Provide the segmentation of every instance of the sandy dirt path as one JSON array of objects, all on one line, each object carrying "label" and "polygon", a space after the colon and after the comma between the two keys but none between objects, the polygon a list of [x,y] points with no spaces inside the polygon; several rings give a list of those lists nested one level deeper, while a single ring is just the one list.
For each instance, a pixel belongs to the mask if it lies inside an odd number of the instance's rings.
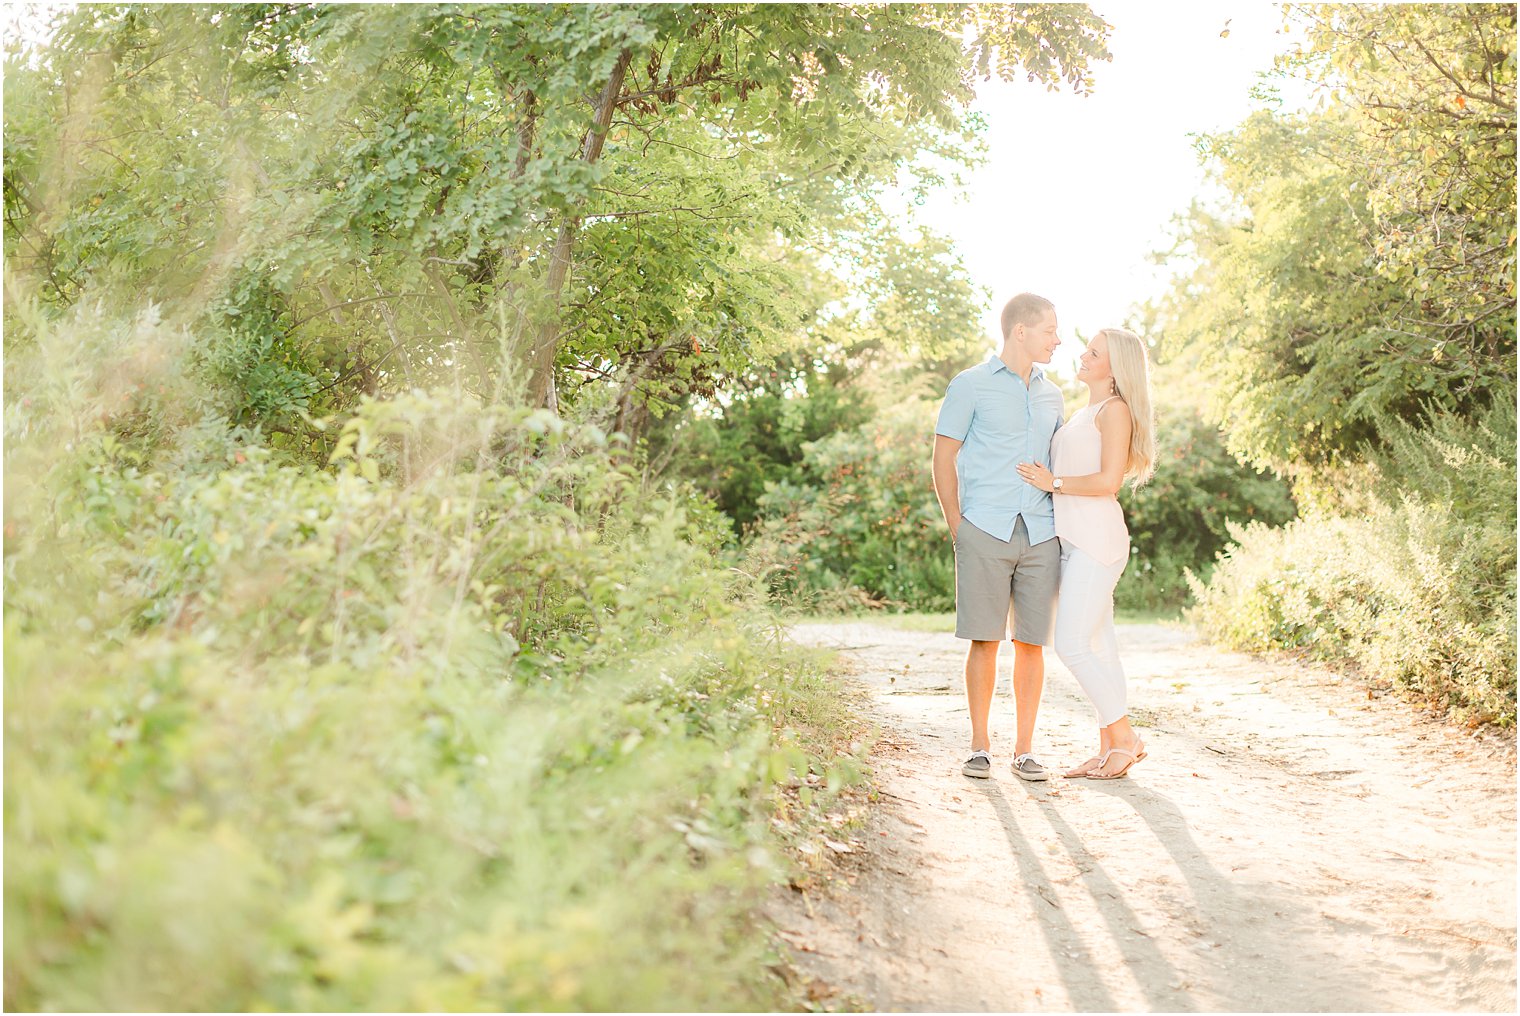
[{"label": "sandy dirt path", "polygon": [[[896,630],[884,622],[798,625],[797,641],[840,649],[844,671],[865,686],[870,717],[880,731],[871,759],[881,797],[825,893],[788,892],[771,914],[826,1005],[909,1011],[1516,1011],[1516,773],[1513,737],[1475,736],[1424,718],[1393,698],[1375,700],[1349,679],[1218,650],[1183,629],[1151,625],[1121,626],[1119,643],[1130,681],[1131,714],[1151,753],[1125,780],[1023,782],[1010,773],[1013,719],[1009,652],[1003,653],[993,717],[994,779],[972,781],[959,773],[968,746],[962,671],[964,644],[950,635]],[[1047,766],[1064,769],[1089,756],[1095,743],[1092,712],[1071,676],[1050,653],[1035,752]]]}]

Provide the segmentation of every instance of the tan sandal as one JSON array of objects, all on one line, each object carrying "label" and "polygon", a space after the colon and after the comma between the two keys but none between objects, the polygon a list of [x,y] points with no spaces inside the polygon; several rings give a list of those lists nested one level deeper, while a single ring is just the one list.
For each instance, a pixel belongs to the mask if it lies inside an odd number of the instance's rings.
[{"label": "tan sandal", "polygon": [[1083,778],[1095,768],[1100,768],[1104,763],[1104,758],[1100,756],[1094,756],[1063,774],[1063,778]]},{"label": "tan sandal", "polygon": [[1100,769],[1107,764],[1108,757],[1113,754],[1119,754],[1129,757],[1130,761],[1119,770],[1111,774],[1100,774],[1096,772],[1090,772],[1086,775],[1086,779],[1105,780],[1117,779],[1125,776],[1134,765],[1148,756],[1143,743],[1137,741],[1136,751],[1132,752],[1124,749],[1112,748],[1104,754]]}]

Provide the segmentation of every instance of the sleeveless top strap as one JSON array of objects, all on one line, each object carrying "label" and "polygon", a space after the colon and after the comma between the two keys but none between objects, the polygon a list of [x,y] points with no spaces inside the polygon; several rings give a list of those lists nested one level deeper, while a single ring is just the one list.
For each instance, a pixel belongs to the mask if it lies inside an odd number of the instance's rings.
[{"label": "sleeveless top strap", "polygon": [[1113,395],[1098,404],[1093,413],[1093,420],[1095,421],[1102,408],[1112,401],[1121,397],[1118,395]]}]

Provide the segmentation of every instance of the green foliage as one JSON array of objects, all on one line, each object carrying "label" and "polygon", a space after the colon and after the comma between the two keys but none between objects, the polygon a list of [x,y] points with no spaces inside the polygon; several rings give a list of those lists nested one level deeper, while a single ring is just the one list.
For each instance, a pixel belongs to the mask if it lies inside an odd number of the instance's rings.
[{"label": "green foliage", "polygon": [[1325,101],[1311,114],[1256,113],[1237,129],[1204,142],[1237,206],[1224,212],[1194,208],[1180,248],[1191,266],[1154,314],[1169,360],[1217,381],[1210,409],[1239,455],[1293,476],[1306,514],[1280,530],[1256,523],[1239,530],[1208,583],[1194,582],[1199,622],[1227,643],[1252,649],[1289,648],[1348,663],[1460,718],[1508,725],[1514,720],[1515,109],[1515,8],[1511,5],[1302,5],[1290,13],[1307,31],[1307,42],[1279,66],[1323,87]]},{"label": "green foliage", "polygon": [[1296,514],[1286,482],[1240,463],[1225,447],[1221,431],[1201,418],[1196,408],[1169,396],[1169,385],[1158,385],[1157,454],[1156,470],[1150,481],[1137,491],[1124,490],[1119,494],[1131,536],[1131,559],[1115,591],[1115,605],[1122,610],[1156,610],[1179,607],[1189,599],[1188,571],[1205,575],[1214,559],[1230,540],[1230,526],[1258,522],[1270,526],[1282,525]]},{"label": "green foliage", "polygon": [[[954,561],[929,473],[936,402],[876,389],[868,376],[855,375],[848,387],[823,389],[804,398],[765,399],[746,414],[771,404],[782,408],[783,419],[829,426],[823,436],[796,444],[801,458],[793,464],[771,450],[777,432],[795,443],[798,429],[770,429],[772,416],[758,415],[758,432],[733,425],[721,431],[736,480],[765,479],[765,492],[755,507],[759,520],[748,551],[777,566],[774,585],[783,595],[844,607],[885,602],[916,611],[950,610],[954,605]],[[1294,515],[1286,483],[1240,464],[1223,446],[1222,435],[1185,402],[1167,399],[1159,410],[1157,470],[1151,482],[1137,492],[1126,490],[1120,494],[1132,540],[1132,556],[1115,594],[1120,610],[1174,610],[1188,599],[1185,571],[1204,572],[1229,539],[1229,523],[1260,520],[1276,526]],[[754,486],[735,483],[730,493],[739,512],[747,507],[740,497]],[[865,418],[854,426],[845,425],[845,406]]]},{"label": "green foliage", "polygon": [[[33,59],[7,63],[6,253],[21,287],[55,310],[107,289],[163,303],[166,316],[194,323],[223,415],[272,428],[280,445],[326,454],[304,417],[350,410],[362,394],[453,383],[486,397],[524,361],[548,397],[618,406],[617,428],[636,435],[645,419],[809,341],[846,280],[860,307],[854,316],[887,337],[902,336],[904,316],[919,324],[908,343],[936,334],[952,345],[976,319],[963,273],[941,239],[906,240],[885,222],[879,196],[902,180],[933,179],[920,150],[963,165],[979,150],[967,109],[976,72],[1087,87],[1090,62],[1105,58],[1105,24],[1085,8],[1063,5],[595,4],[579,5],[84,6],[62,15],[54,42]],[[927,330],[905,287],[933,294],[940,331]],[[600,111],[613,123],[596,153],[589,124]]]},{"label": "green foliage", "polygon": [[947,532],[931,487],[929,455],[935,405],[918,399],[905,399],[877,408],[867,423],[853,429],[840,431],[804,446],[804,479],[769,482],[759,504],[760,520],[751,552],[778,562],[773,586],[786,597],[823,598],[825,605],[879,605],[884,601],[925,610],[946,610],[954,604],[954,564]]},{"label": "green foliage", "polygon": [[58,332],[37,326],[39,350],[8,364],[6,548],[6,1005],[13,1008],[372,1009],[775,1008],[783,988],[763,974],[767,939],[753,934],[750,913],[765,886],[786,871],[771,819],[805,820],[781,795],[809,780],[819,801],[857,777],[838,694],[811,657],[785,649],[750,580],[714,563],[725,521],[680,490],[644,489],[618,440],[545,411],[445,391],[363,402],[352,417],[331,422],[332,466],[318,470],[214,419],[178,428],[161,443],[120,437],[140,384],[119,368],[183,340],[150,314],[125,327],[85,309]]},{"label": "green foliage", "polygon": [[[1503,323],[1488,320],[1514,309],[1515,110],[1515,6],[1507,4],[1305,7],[1310,45],[1286,61],[1340,87],[1343,102],[1356,111],[1360,162],[1368,193],[1376,274],[1417,295],[1418,304],[1392,308],[1391,319],[1435,328],[1435,364],[1466,360],[1470,370],[1475,355],[1502,353]],[[1445,369],[1460,376],[1461,367],[1449,364]],[[1513,324],[1507,337],[1513,352]]]},{"label": "green foliage", "polygon": [[802,482],[806,445],[861,425],[873,409],[849,383],[850,371],[843,363],[790,365],[784,361],[749,380],[749,387],[726,393],[730,401],[708,413],[693,413],[672,433],[664,438],[674,472],[701,486],[733,524],[737,537],[756,521],[767,483]]},{"label": "green foliage", "polygon": [[1515,722],[1516,626],[1516,514],[1515,419],[1513,407],[1501,405],[1476,422],[1440,415],[1424,430],[1394,424],[1376,461],[1376,480],[1368,486],[1364,511],[1355,515],[1313,512],[1277,530],[1260,523],[1231,528],[1235,544],[1221,558],[1207,586],[1196,582],[1193,618],[1222,642],[1249,650],[1292,649],[1329,662],[1356,664],[1373,681],[1386,682],[1461,720],[1510,726]]},{"label": "green foliage", "polygon": [[894,4],[278,5],[81,5],[59,12],[53,41],[36,53],[7,52],[4,189],[6,284],[6,1005],[42,1009],[766,1009],[789,1001],[767,974],[751,914],[764,886],[782,873],[779,831],[855,777],[838,689],[781,639],[754,580],[716,563],[726,521],[687,485],[648,483],[637,437],[652,419],[741,382],[805,347],[808,363],[857,340],[950,350],[974,324],[973,289],[943,240],[884,222],[882,194],[976,159],[978,123],[966,115],[976,73],[1086,87],[1108,27],[1083,6]]},{"label": "green foliage", "polygon": [[1319,112],[1291,115],[1261,110],[1234,131],[1203,141],[1236,205],[1224,215],[1196,211],[1185,239],[1193,269],[1179,280],[1160,317],[1165,346],[1174,358],[1192,356],[1217,383],[1211,408],[1235,452],[1259,465],[1302,475],[1359,460],[1365,447],[1376,447],[1390,420],[1418,420],[1431,412],[1471,414],[1496,401],[1513,401],[1515,387],[1515,15],[1513,5],[1338,5],[1299,9],[1310,40],[1282,69],[1323,85],[1332,100]]}]

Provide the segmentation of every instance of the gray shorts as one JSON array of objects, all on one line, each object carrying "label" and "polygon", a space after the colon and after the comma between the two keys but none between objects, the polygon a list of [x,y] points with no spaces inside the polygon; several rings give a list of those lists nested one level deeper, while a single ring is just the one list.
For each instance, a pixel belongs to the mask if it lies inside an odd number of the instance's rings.
[{"label": "gray shorts", "polygon": [[1059,580],[1061,551],[1058,537],[1030,546],[1024,520],[1020,517],[1008,542],[984,532],[962,518],[955,540],[957,624],[956,637],[979,641],[1001,641],[1007,638],[1011,620],[1014,641],[1047,646],[1051,644]]}]

